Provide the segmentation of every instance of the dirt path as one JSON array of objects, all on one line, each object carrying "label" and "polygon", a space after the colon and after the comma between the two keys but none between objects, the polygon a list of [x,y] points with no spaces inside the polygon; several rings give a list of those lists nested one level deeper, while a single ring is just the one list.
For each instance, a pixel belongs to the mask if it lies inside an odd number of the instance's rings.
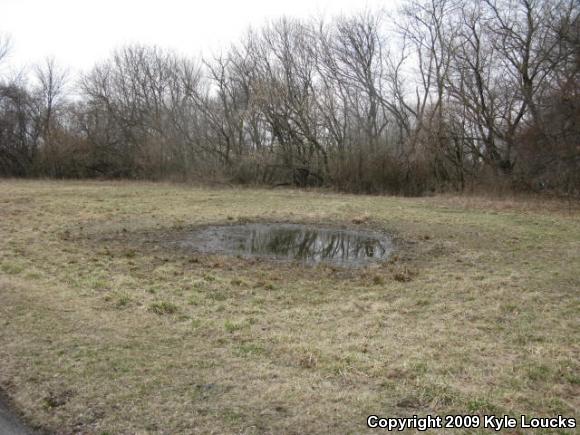
[{"label": "dirt path", "polygon": [[27,429],[11,411],[0,396],[0,434],[5,435],[31,435],[34,433],[32,431]]}]

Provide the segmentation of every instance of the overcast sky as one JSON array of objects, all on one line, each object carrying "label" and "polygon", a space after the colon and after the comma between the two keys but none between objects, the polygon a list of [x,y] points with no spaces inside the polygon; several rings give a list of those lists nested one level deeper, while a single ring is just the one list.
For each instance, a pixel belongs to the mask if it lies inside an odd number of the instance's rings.
[{"label": "overcast sky", "polygon": [[72,71],[86,70],[96,62],[107,57],[112,50],[124,44],[136,42],[158,45],[165,48],[171,48],[188,55],[210,54],[238,39],[248,26],[258,26],[268,20],[285,15],[297,17],[321,16],[330,17],[335,15],[352,13],[365,9],[392,9],[395,2],[391,0],[301,0],[127,0],[0,0],[0,34],[9,34],[12,40],[12,53],[9,60],[10,67],[23,68],[52,55],[61,64],[70,67]]}]

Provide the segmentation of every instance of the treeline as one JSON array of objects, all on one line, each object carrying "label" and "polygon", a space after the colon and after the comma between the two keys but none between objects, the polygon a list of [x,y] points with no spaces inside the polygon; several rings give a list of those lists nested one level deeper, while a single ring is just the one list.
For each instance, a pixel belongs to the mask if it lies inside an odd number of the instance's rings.
[{"label": "treeline", "polygon": [[[159,48],[134,45],[121,49],[78,79],[69,77],[51,60],[36,68],[33,75],[0,79],[0,176],[107,177],[148,179],[221,180],[233,183],[289,184],[299,186],[330,186],[347,191],[410,194],[498,185],[527,190],[547,189],[569,193],[580,192],[580,6],[576,0],[408,0],[396,16],[373,12],[323,21],[284,18],[248,32],[225,53],[210,59],[189,59]],[[0,60],[8,49],[8,43],[0,44]]]}]

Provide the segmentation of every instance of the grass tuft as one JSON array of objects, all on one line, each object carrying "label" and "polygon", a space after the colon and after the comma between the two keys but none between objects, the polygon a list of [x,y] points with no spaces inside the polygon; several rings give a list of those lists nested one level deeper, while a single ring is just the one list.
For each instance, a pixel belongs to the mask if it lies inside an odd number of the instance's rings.
[{"label": "grass tuft", "polygon": [[166,315],[175,314],[178,310],[178,306],[170,302],[164,301],[159,301],[153,303],[149,305],[149,311],[159,315]]}]

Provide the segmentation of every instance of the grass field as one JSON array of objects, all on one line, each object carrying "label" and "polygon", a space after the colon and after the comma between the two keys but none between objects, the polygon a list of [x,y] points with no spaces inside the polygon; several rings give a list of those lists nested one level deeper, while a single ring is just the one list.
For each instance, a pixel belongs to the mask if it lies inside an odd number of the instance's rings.
[{"label": "grass field", "polygon": [[[148,183],[0,181],[0,388],[30,425],[59,433],[364,433],[367,415],[396,416],[467,413],[578,417],[580,402],[580,212],[564,203],[533,200],[438,197],[413,199],[280,190],[218,189]],[[397,256],[386,264],[351,271],[324,266],[311,268],[231,257],[203,256],[171,248],[166,240],[197,225],[244,221],[286,221],[378,229],[390,232],[399,240]]]}]

